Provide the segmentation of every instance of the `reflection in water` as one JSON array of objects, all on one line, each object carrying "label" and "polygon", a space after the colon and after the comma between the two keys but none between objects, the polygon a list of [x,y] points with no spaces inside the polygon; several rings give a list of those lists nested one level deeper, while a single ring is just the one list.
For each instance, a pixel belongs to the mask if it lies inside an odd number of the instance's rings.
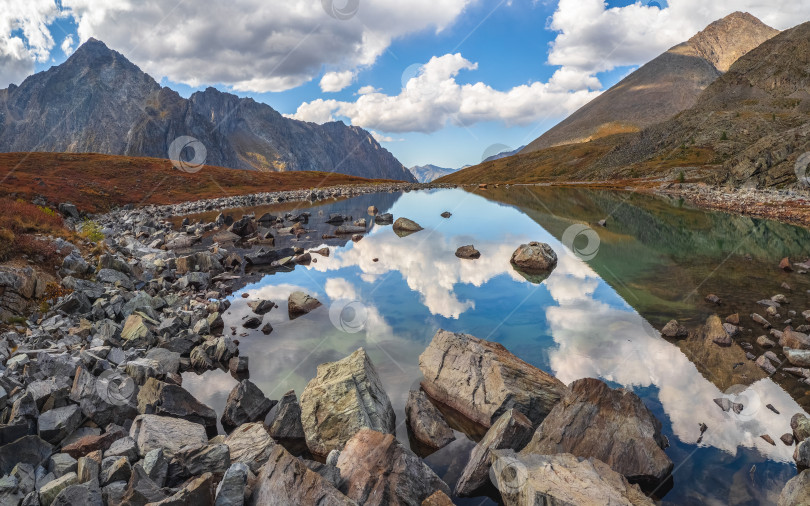
[{"label": "reflection in water", "polygon": [[[790,449],[777,440],[788,430],[791,415],[802,410],[795,400],[770,378],[752,379],[743,388],[747,408],[740,414],[722,412],[712,400],[724,395],[711,373],[717,365],[695,364],[693,353],[665,340],[635,309],[653,307],[658,315],[663,297],[649,295],[656,291],[643,283],[658,267],[694,274],[680,256],[663,255],[660,238],[649,240],[656,230],[632,233],[612,223],[610,231],[600,231],[601,249],[590,264],[578,259],[559,242],[564,225],[585,218],[578,214],[588,206],[577,193],[575,211],[566,215],[564,204],[548,201],[545,215],[530,207],[528,216],[515,207],[493,203],[480,196],[454,190],[406,193],[386,208],[372,198],[356,202],[355,216],[372,203],[397,217],[405,216],[420,223],[426,230],[400,238],[388,227],[375,226],[363,240],[334,249],[331,255],[292,272],[264,278],[235,295],[225,324],[249,333],[240,342],[241,353],[250,357],[250,377],[273,399],[293,388],[299,395],[320,363],[340,359],[362,345],[369,351],[397,413],[397,437],[407,445],[404,410],[408,391],[419,382],[418,357],[438,328],[466,332],[501,343],[524,360],[549,371],[567,383],[582,377],[596,377],[636,391],[661,420],[672,447],[666,450],[676,464],[675,485],[663,501],[677,504],[691,501],[729,503],[769,500],[794,473]],[[508,260],[517,245],[534,240],[548,242],[559,255],[558,267],[542,285],[531,284],[513,270]],[[197,377],[186,374],[183,385],[220,412],[235,381],[223,372]],[[425,459],[452,487],[473,443],[460,434],[458,441]],[[329,304],[359,300],[367,320],[362,332],[343,332],[329,317]],[[240,322],[250,312],[246,302],[259,298],[273,299],[279,306],[264,317],[276,329],[269,336],[241,329]],[[286,296],[299,289],[319,298],[325,306],[291,322],[287,315]],[[632,207],[642,216],[637,220],[623,219],[655,223],[657,201],[647,205],[635,199]],[[472,243],[482,254],[478,261],[460,260],[453,255],[457,247]],[[597,272],[601,269],[618,270],[621,265],[624,286],[606,282]],[[707,265],[726,247],[691,252]],[[714,213],[707,220],[717,223],[735,218]],[[538,215],[554,223],[546,229],[538,225]],[[759,437],[766,433],[778,442],[774,447]],[[698,445],[700,422],[709,427]],[[439,217],[444,210],[454,213],[449,220]],[[761,470],[752,475],[747,474],[753,463]],[[344,212],[353,205],[351,200],[341,203]],[[766,403],[778,408],[780,416],[765,407]],[[767,235],[770,249],[774,247],[773,233]],[[602,204],[609,198],[596,193]],[[675,311],[687,311],[684,302]],[[790,230],[779,237],[794,237]],[[636,261],[640,251],[648,257]],[[718,244],[709,237],[705,244]]]}]

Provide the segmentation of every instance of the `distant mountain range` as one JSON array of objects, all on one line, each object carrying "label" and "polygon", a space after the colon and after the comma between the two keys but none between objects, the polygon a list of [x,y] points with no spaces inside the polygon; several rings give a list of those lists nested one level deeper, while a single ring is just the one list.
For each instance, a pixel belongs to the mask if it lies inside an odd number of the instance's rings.
[{"label": "distant mountain range", "polygon": [[524,153],[560,145],[584,142],[618,133],[637,131],[670,118],[679,112],[692,107],[700,94],[739,58],[779,32],[747,13],[735,12],[713,23],[687,41],[672,48],[638,69],[532,142],[525,148]]},{"label": "distant mountain range", "polygon": [[[431,164],[425,164],[427,165],[415,166],[408,169],[414,176],[418,182],[424,183],[428,183],[440,178],[454,173],[472,166],[473,165],[466,165],[458,169],[454,169],[441,167]],[[482,162],[500,159],[519,153],[526,146],[522,146],[516,149],[503,151],[485,158]]]},{"label": "distant mountain range", "polygon": [[[698,174],[709,182],[735,186],[768,187],[794,186],[810,174],[809,162],[797,168],[802,156],[810,150],[810,23],[805,23],[772,36],[773,31],[748,14],[735,13],[711,25],[684,45],[677,46],[630,76],[542,136],[517,155],[480,164],[442,178],[441,182],[459,183],[504,182],[533,182],[622,179],[653,176],[674,178],[684,171],[701,169]],[[659,69],[658,75],[674,75],[672,69],[686,71],[682,59],[672,57],[683,52],[693,52],[692,61],[699,59],[712,66],[700,79],[709,79],[713,68],[717,77],[693,98],[681,100],[699,87],[698,73],[687,73],[687,87],[660,85],[667,92],[650,102],[650,64]],[[639,121],[631,127],[568,142],[582,132],[587,118],[595,125],[617,125],[623,117]],[[680,104],[666,112],[669,116],[656,120],[652,114],[640,121],[636,101],[652,108]],[[749,50],[748,46],[760,39],[765,40]]]},{"label": "distant mountain range", "polygon": [[411,172],[418,182],[423,183],[429,183],[441,177],[454,173],[457,169],[445,168],[430,164],[425,164],[427,165],[415,166],[408,169]]},{"label": "distant mountain range", "polygon": [[170,144],[179,136],[190,136],[199,140],[207,150],[206,164],[238,169],[269,171],[296,171],[309,170],[328,171],[365,177],[415,181],[411,173],[388,151],[380,146],[366,130],[334,121],[321,125],[286,118],[268,105],[209,88],[186,99],[171,89],[162,86],[119,53],[110,49],[101,41],[89,39],[62,64],[28,77],[20,84],[0,91],[0,152],[94,152],[106,154],[168,158]]}]

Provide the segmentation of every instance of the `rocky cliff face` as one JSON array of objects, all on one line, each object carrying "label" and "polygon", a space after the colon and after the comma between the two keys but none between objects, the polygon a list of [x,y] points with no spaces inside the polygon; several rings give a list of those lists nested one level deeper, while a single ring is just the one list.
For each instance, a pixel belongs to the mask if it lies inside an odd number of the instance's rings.
[{"label": "rocky cliff face", "polygon": [[270,171],[321,170],[367,177],[415,181],[410,172],[389,152],[378,144],[367,131],[338,122],[320,125],[287,119],[267,105],[209,88],[186,99],[170,89],[164,88],[123,56],[95,39],[89,39],[63,64],[29,77],[20,85],[0,91],[0,152],[35,151],[84,152],[167,158],[171,141],[182,135],[194,136],[207,148],[207,164],[233,168]]},{"label": "rocky cliff face", "polygon": [[527,146],[522,152],[526,153],[558,145],[582,142],[618,133],[633,132],[665,120],[694,105],[699,95],[738,59],[778,33],[748,13],[736,12],[713,23],[687,41],[672,48],[635,71],[603,94],[587,104]]},{"label": "rocky cliff face", "polygon": [[445,168],[430,164],[427,165],[415,166],[408,169],[414,176],[419,183],[429,183],[441,177],[454,173],[456,169]]}]

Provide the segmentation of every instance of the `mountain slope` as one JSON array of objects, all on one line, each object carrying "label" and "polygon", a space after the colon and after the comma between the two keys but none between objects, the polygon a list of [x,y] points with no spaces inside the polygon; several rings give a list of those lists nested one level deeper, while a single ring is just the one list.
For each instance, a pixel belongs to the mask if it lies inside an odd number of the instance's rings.
[{"label": "mountain slope", "polygon": [[423,183],[431,182],[439,178],[456,172],[456,169],[445,168],[430,164],[419,166],[415,166],[408,169],[414,176],[418,182]]},{"label": "mountain slope", "polygon": [[723,73],[740,57],[778,33],[748,13],[736,12],[713,23],[687,41],[672,48],[641,67],[604,93],[590,102],[528,145],[522,152],[526,153],[553,146],[581,142],[618,133],[633,132],[665,120],[694,105],[700,93]]},{"label": "mountain slope", "polygon": [[0,91],[0,152],[43,151],[86,152],[167,158],[169,146],[177,137],[185,135],[195,137],[205,146],[207,153],[206,163],[230,168],[269,171],[322,170],[367,177],[415,181],[409,171],[363,129],[336,122],[319,125],[285,118],[269,106],[210,88],[185,99],[171,89],[164,88],[123,56],[95,39],[89,39],[63,64],[29,77],[20,85]]}]

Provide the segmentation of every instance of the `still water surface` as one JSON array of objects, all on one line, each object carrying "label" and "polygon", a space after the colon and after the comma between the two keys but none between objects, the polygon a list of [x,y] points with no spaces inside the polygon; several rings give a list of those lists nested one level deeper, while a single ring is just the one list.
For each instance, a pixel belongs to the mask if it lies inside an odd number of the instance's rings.
[{"label": "still water surface", "polygon": [[[778,272],[777,263],[785,256],[803,260],[809,255],[810,232],[796,226],[686,208],[681,202],[619,192],[513,186],[472,193],[458,189],[368,195],[310,208],[309,228],[318,227],[317,237],[331,226],[322,223],[331,212],[369,218],[369,232],[362,240],[331,247],[330,257],[315,256],[317,263],[270,275],[253,275],[245,288],[235,293],[224,324],[239,328],[240,352],[250,358],[250,378],[273,400],[293,389],[299,396],[319,364],[342,358],[363,346],[372,358],[397,413],[397,438],[408,445],[404,409],[409,389],[419,388],[418,358],[438,328],[462,332],[501,343],[517,356],[568,383],[582,377],[596,377],[636,392],[662,423],[670,445],[666,451],[675,464],[674,485],[662,499],[661,504],[774,504],[785,482],[796,474],[791,451],[778,437],[790,430],[789,417],[810,407],[810,387],[781,372],[769,378],[748,360],[740,347],[703,349],[698,345],[663,339],[657,330],[673,317],[693,328],[715,311],[723,318],[736,311],[744,317],[742,341],[753,342],[763,331],[751,324],[746,315],[763,309],[754,302],[785,290],[779,285],[790,283],[790,308],[800,312],[809,308],[807,275]],[[517,246],[530,241],[548,242],[558,254],[560,264],[543,284],[533,284],[514,271],[508,260]],[[202,375],[184,374],[184,387],[219,413],[236,381],[227,372],[215,371]],[[426,462],[453,488],[474,442],[459,431],[456,442],[427,457]],[[251,312],[246,302],[259,298],[271,299],[280,305],[263,318],[275,328],[269,336],[240,328],[242,319]],[[389,226],[376,226],[366,214],[368,206],[419,222],[426,229],[406,237],[398,237]],[[325,304],[308,315],[289,321],[286,304],[287,296],[298,289],[311,294]],[[723,413],[712,400],[732,391],[747,405],[739,415]],[[460,260],[454,254],[458,246],[473,244],[482,254],[478,260]],[[702,300],[707,293],[717,293],[726,303],[712,308]],[[579,224],[593,227],[572,241],[569,227]],[[491,504],[487,498],[457,499],[459,504]],[[767,433],[777,442],[774,447],[759,437]],[[699,444],[701,422],[709,427]],[[593,225],[607,217],[607,229]],[[453,214],[448,220],[440,216],[445,210]],[[781,414],[765,408],[771,403]]]}]

